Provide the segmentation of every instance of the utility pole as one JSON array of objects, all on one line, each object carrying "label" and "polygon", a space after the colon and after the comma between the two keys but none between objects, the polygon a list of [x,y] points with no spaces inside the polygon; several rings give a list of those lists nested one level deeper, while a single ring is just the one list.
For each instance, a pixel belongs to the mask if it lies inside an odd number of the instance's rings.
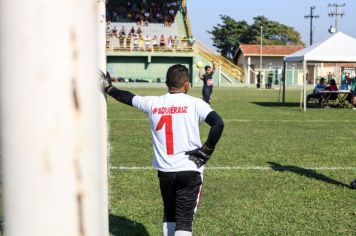
[{"label": "utility pole", "polygon": [[262,48],[263,44],[263,40],[262,42],[263,38],[263,28],[261,25],[260,32],[260,70],[262,70],[262,58],[263,50]]},{"label": "utility pole", "polygon": [[328,14],[330,18],[335,16],[335,33],[339,32],[338,31],[338,16],[339,16],[343,17],[342,16],[346,14],[343,12],[339,12],[339,8],[345,6],[345,3],[341,4],[335,4],[337,3],[332,4],[328,4],[329,7],[335,7],[335,11]]},{"label": "utility pole", "polygon": [[[260,30],[260,73],[263,74],[262,71],[262,62],[263,50],[262,45],[263,47],[263,28],[261,25]],[[263,84],[263,79],[261,79],[261,83]]]},{"label": "utility pole", "polygon": [[310,18],[310,45],[314,44],[313,43],[313,19],[315,18],[319,18],[319,15],[313,15],[313,12],[316,7],[315,6],[311,6],[313,7],[310,7],[310,15],[306,15],[305,18]]}]

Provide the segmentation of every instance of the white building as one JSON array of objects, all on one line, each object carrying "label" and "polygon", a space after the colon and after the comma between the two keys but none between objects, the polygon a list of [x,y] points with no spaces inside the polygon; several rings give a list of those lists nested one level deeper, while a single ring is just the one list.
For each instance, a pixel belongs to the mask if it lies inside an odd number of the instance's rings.
[{"label": "white building", "polygon": [[[264,46],[251,44],[249,45],[245,44],[241,44],[235,54],[234,59],[235,64],[244,68],[246,72],[245,77],[246,84],[256,84],[256,76],[260,70],[264,76],[264,80],[268,77],[268,73],[272,72],[273,74],[274,80],[279,80],[281,76],[283,65],[283,58],[286,56],[291,54],[304,48],[304,46],[300,45],[262,45]],[[299,77],[297,71],[299,69],[296,64],[294,68],[288,68],[291,70],[290,75],[286,80],[286,84],[299,84]],[[295,73],[291,71],[295,69]],[[262,64],[260,63],[262,58]]]}]

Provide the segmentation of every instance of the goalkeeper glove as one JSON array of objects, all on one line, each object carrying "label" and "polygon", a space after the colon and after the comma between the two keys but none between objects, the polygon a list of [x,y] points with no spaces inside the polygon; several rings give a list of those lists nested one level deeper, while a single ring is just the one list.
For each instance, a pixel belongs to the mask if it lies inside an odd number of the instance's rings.
[{"label": "goalkeeper glove", "polygon": [[109,73],[107,72],[105,76],[104,72],[100,71],[99,70],[100,76],[100,81],[102,85],[104,93],[105,92],[107,92],[112,86],[111,77]]},{"label": "goalkeeper glove", "polygon": [[186,153],[184,154],[189,155],[189,159],[194,162],[197,166],[199,168],[205,164],[210,158],[214,150],[215,149],[210,148],[205,144],[200,148],[198,148],[194,150],[186,152]]}]

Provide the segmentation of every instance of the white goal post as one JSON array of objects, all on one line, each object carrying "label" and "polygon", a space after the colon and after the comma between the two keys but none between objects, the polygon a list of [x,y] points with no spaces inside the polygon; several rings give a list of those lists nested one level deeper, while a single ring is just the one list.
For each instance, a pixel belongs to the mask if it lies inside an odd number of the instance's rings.
[{"label": "white goal post", "polygon": [[0,0],[0,58],[1,140],[1,147],[5,235],[10,236],[26,235],[31,236],[71,236],[108,235],[107,203],[106,128],[103,97],[99,90],[98,75],[98,67],[103,69],[103,49],[98,47],[100,27],[98,21],[100,5],[98,0],[63,0],[59,1],[47,0]]}]

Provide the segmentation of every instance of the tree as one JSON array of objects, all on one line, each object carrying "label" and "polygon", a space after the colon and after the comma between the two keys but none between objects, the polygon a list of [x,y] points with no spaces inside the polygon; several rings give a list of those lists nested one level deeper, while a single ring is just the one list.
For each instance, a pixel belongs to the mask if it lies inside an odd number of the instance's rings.
[{"label": "tree", "polygon": [[261,25],[263,28],[263,44],[266,45],[305,45],[301,40],[300,33],[296,31],[293,27],[290,27],[275,21],[270,20],[264,16],[258,16],[254,18],[254,22],[251,26],[249,35],[255,35],[254,39],[252,40],[252,44],[260,44],[260,33]]},{"label": "tree", "polygon": [[221,15],[222,23],[214,26],[212,31],[207,31],[212,35],[213,45],[217,47],[222,56],[223,56],[231,60],[240,43],[241,44],[260,44],[260,35],[261,25],[263,28],[263,45],[305,45],[301,40],[300,34],[293,28],[269,19],[264,16],[256,16],[252,25],[250,25],[245,21],[237,21],[230,17],[225,15]]},{"label": "tree", "polygon": [[244,34],[248,31],[250,27],[246,21],[240,21],[238,22],[229,16],[221,15],[221,17],[223,24],[219,24],[213,27],[213,30],[207,32],[213,35],[213,42],[214,42],[213,46],[217,47],[222,56],[228,58],[232,58],[233,54],[236,50],[240,42],[240,39],[244,38]]}]

